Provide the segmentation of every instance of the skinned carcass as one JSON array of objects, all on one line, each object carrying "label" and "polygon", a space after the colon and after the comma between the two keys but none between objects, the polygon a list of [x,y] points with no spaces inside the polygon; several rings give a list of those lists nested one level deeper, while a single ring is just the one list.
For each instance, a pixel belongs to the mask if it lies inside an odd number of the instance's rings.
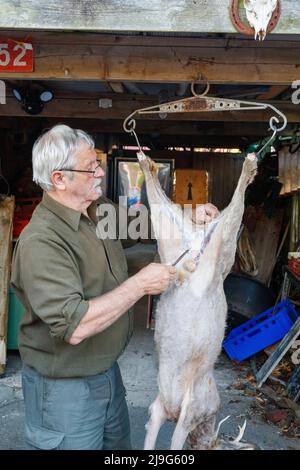
[{"label": "skinned carcass", "polygon": [[[165,420],[174,420],[177,424],[171,441],[171,449],[182,449],[187,438],[189,447],[196,449],[224,448],[224,444],[218,440],[215,428],[215,420],[219,405],[219,398],[213,372],[214,365],[221,350],[225,327],[227,307],[223,286],[223,282],[234,262],[238,234],[244,210],[244,196],[246,188],[256,175],[257,161],[255,154],[251,154],[246,157],[238,184],[230,204],[219,216],[204,226],[193,223],[190,211],[184,211],[168,199],[160,186],[154,162],[140,151],[138,158],[145,177],[148,199],[151,210],[151,218],[161,260],[165,264],[176,264],[178,275],[177,281],[162,294],[157,307],[155,337],[159,363],[158,380],[159,392],[157,397],[150,407],[150,418],[146,428],[145,449],[154,449],[159,429]],[[247,444],[239,443],[240,438],[227,444],[236,449],[249,448]],[[177,262],[181,255],[187,253]]]}]

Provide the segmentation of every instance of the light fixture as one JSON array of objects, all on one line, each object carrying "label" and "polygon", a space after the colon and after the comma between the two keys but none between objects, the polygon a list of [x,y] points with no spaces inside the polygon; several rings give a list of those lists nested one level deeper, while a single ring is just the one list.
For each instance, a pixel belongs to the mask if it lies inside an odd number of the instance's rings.
[{"label": "light fixture", "polygon": [[13,88],[12,92],[16,100],[20,102],[24,111],[29,114],[34,115],[41,113],[44,107],[44,103],[48,103],[52,100],[54,96],[52,91],[48,89],[45,89],[38,85],[35,84],[30,86],[22,88]]},{"label": "light fixture", "polygon": [[100,100],[99,98],[98,104],[99,108],[107,109],[112,107],[112,99],[105,98],[101,98]]},{"label": "light fixture", "polygon": [[46,91],[41,92],[39,97],[42,102],[45,103],[49,102],[53,99],[54,95],[53,95],[52,91],[48,90],[44,90]]}]

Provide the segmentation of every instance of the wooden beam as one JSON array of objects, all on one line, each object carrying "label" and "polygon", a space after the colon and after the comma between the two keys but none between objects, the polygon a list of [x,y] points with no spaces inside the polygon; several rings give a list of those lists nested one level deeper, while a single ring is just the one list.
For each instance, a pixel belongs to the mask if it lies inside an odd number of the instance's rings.
[{"label": "wooden beam", "polygon": [[[58,98],[46,104],[41,114],[32,116],[32,118],[48,117],[65,118],[85,118],[101,120],[106,119],[123,119],[137,109],[157,104],[157,98],[149,97],[136,97],[134,100],[132,96],[124,94],[119,96],[113,100],[111,108],[104,109],[98,107],[98,99],[70,99]],[[158,114],[148,115],[147,121],[158,120],[163,123],[165,121],[227,121],[240,123],[241,122],[265,122],[267,123],[272,114],[269,110],[263,110],[255,111],[238,111],[214,112],[169,114],[165,120],[161,120]],[[29,116],[21,107],[20,103],[14,98],[8,95],[6,105],[0,105],[0,116]],[[282,102],[270,101],[270,103],[278,107],[282,112],[286,114],[289,123],[300,121],[300,105],[295,105],[290,102]],[[101,94],[101,98],[105,98],[106,94]],[[141,119],[138,115],[137,120]],[[145,120],[145,116],[141,120]]]},{"label": "wooden beam", "polygon": [[[202,147],[202,146],[238,147],[247,145],[252,142],[256,142],[266,135],[267,131],[267,126],[257,127],[252,127],[254,123],[246,123],[239,126],[233,126],[230,122],[227,130],[222,130],[222,126],[215,126],[216,122],[200,123],[206,125],[203,130],[191,129],[193,123],[182,123],[170,122],[170,124],[175,124],[174,128],[160,128],[160,123],[153,121],[150,122],[140,121],[138,131],[141,142],[146,145],[153,143],[158,148],[169,146],[193,146]],[[102,120],[74,118],[68,119],[46,118],[33,119],[25,117],[9,118],[2,118],[0,120],[0,129],[6,129],[18,131],[20,129],[27,132],[34,132],[36,136],[45,129],[49,129],[56,124],[63,123],[73,128],[80,128],[92,134],[110,133],[118,136],[118,141],[125,145],[135,145],[135,142],[130,134],[126,134],[123,130],[122,121],[112,120]]]},{"label": "wooden beam", "polygon": [[[191,135],[165,135],[155,136],[147,134],[143,134],[139,139],[142,145],[157,149],[168,147],[211,147],[242,148],[246,147],[250,144],[258,141],[262,136],[243,137],[239,136],[229,136],[218,134],[214,136],[208,135],[201,135],[197,136]],[[136,145],[132,136],[124,133],[118,135],[118,143],[124,145]]]},{"label": "wooden beam", "polygon": [[[221,122],[211,121],[207,122],[203,121],[199,123],[197,122],[186,122],[169,121],[165,120],[161,121],[145,121],[140,120],[138,123],[138,130],[139,134],[151,134],[163,136],[212,136],[240,136],[238,137],[251,136],[265,136],[267,126],[263,123],[253,122],[251,123],[247,122],[243,123],[239,126],[236,126],[229,122]],[[122,127],[123,121],[101,121],[99,130],[104,131],[109,129],[110,132],[119,132]]]},{"label": "wooden beam", "polygon": [[[228,4],[228,0],[193,1],[151,0],[141,2],[137,0],[113,0],[102,2],[95,0],[37,0],[23,0],[19,2],[8,0],[2,0],[0,12],[0,28],[19,28],[40,29],[95,31],[131,31],[144,32],[148,31],[163,32],[186,32],[235,33],[236,31],[230,19]],[[296,8],[294,0],[283,0],[281,4],[281,17],[279,23],[272,34],[299,34],[300,22],[300,10]]]},{"label": "wooden beam", "polygon": [[[34,72],[18,73],[0,72],[0,79],[67,80],[97,80],[113,82],[133,81],[160,82],[191,82],[197,80],[200,75],[211,83],[240,83],[284,85],[290,86],[293,81],[299,79],[299,42],[270,41],[258,46],[254,41],[245,40],[245,44],[241,41],[232,42],[229,38],[226,45],[223,38],[219,42],[195,39],[195,45],[191,47],[191,39],[172,38],[167,41],[163,39],[161,45],[151,37],[142,39],[138,38],[124,39],[101,37],[97,39],[95,35],[71,34],[50,34],[42,36],[40,32],[31,34],[34,45]],[[11,31],[2,31],[1,36],[19,38],[20,32],[15,34]]]},{"label": "wooden beam", "polygon": [[299,41],[298,36],[287,39],[280,36],[270,35],[267,41],[256,43],[250,36],[239,37],[235,35],[218,36],[212,35],[202,36],[182,36],[162,35],[145,35],[131,33],[130,35],[122,34],[113,34],[66,31],[30,31],[30,34],[27,29],[4,29],[0,32],[2,36],[18,39],[31,38],[36,45],[54,44],[59,45],[67,44],[72,46],[73,44],[89,46],[89,45],[106,46],[112,47],[118,45],[124,47],[126,46],[131,47],[183,47],[191,49],[203,48],[240,49],[250,49],[278,49],[285,47],[295,49],[299,48]]},{"label": "wooden beam", "polygon": [[[234,125],[230,122],[223,122],[209,121],[195,122],[157,121],[144,121],[140,120],[138,124],[138,131],[139,135],[148,135],[159,136],[171,140],[174,136],[187,137],[193,137],[204,136],[211,137],[220,136],[238,138],[245,142],[266,136],[268,126],[266,123],[252,122],[241,122],[239,126]],[[63,122],[73,128],[81,128],[93,134],[104,133],[124,134],[122,120],[104,120],[83,118],[47,118],[42,116],[38,119],[33,119],[29,115],[21,117],[0,117],[0,129],[4,129],[17,130],[21,129],[28,132],[34,131],[36,133],[49,128],[60,122]],[[132,137],[128,135],[129,140]],[[289,131],[287,127],[285,131]]]}]

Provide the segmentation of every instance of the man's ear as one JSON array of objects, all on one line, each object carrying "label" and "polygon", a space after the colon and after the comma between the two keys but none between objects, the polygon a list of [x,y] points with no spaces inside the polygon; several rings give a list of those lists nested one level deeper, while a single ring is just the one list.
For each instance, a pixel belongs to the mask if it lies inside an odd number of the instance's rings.
[{"label": "man's ear", "polygon": [[51,177],[51,180],[55,188],[56,189],[61,190],[65,190],[66,188],[65,180],[65,176],[62,172],[58,170],[54,170]]}]

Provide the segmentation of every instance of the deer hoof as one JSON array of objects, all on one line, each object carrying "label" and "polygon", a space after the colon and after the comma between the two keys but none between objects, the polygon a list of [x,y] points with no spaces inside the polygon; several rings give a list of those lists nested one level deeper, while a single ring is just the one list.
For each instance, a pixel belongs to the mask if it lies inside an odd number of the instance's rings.
[{"label": "deer hoof", "polygon": [[244,162],[244,170],[246,178],[248,184],[253,181],[255,176],[257,172],[257,160],[255,154],[248,154]]},{"label": "deer hoof", "polygon": [[186,280],[187,276],[187,272],[183,270],[179,270],[177,276],[177,281],[176,279],[177,284],[181,284]]},{"label": "deer hoof", "polygon": [[191,260],[187,260],[183,263],[183,267],[186,271],[190,272],[194,272],[196,269],[196,264],[194,260],[190,259]]}]

